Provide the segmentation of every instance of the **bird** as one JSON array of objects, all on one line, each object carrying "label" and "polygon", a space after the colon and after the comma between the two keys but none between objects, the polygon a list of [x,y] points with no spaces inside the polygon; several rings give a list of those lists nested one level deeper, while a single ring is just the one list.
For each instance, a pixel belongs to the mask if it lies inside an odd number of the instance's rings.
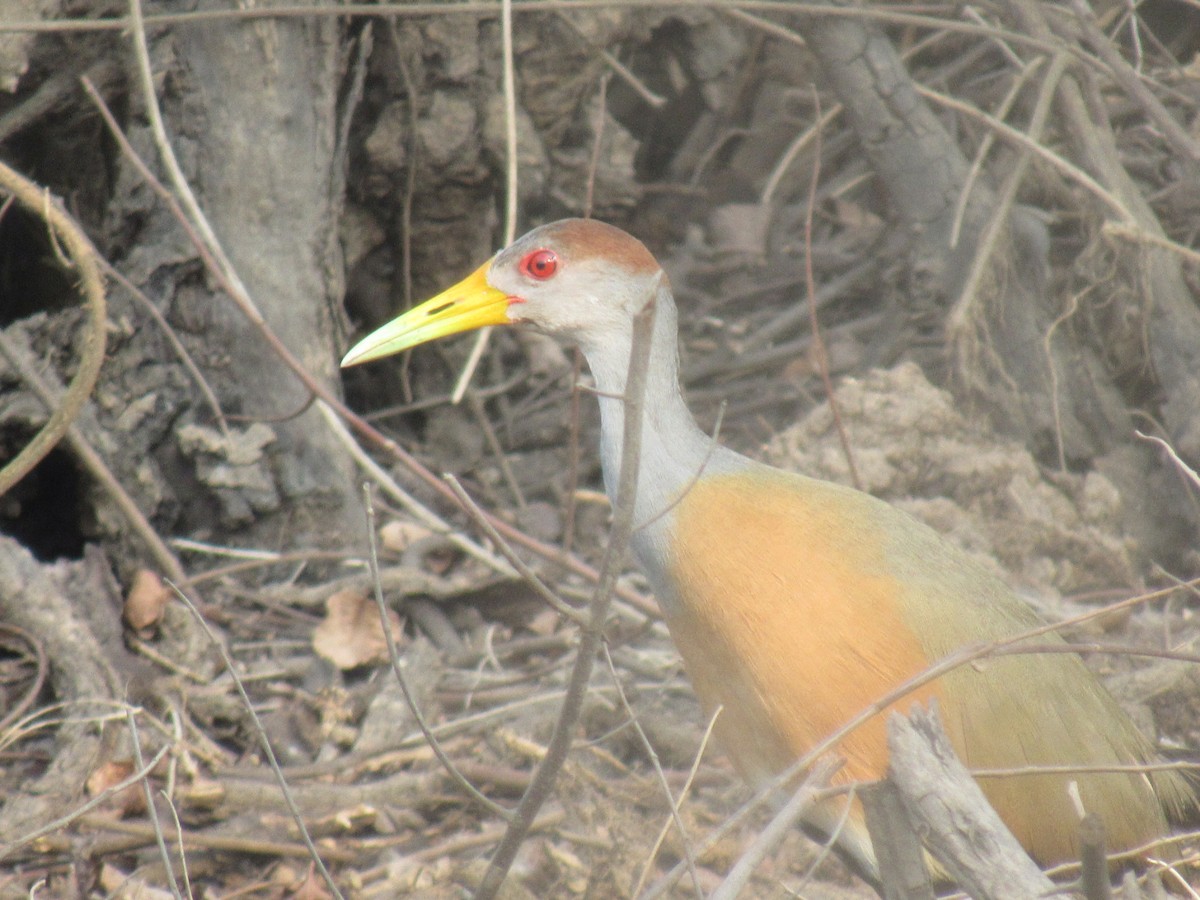
[{"label": "bird", "polygon": [[[657,260],[639,240],[617,227],[592,219],[565,219],[537,227],[491,258],[461,282],[373,331],[344,355],[343,367],[376,360],[432,340],[486,326],[526,326],[580,348],[592,373],[601,418],[600,455],[605,490],[613,498],[620,480],[626,396],[636,321],[652,307],[633,508],[632,549],[649,582],[704,713],[715,717],[715,739],[751,786],[764,786],[852,719],[957,650],[1012,638],[1045,624],[1005,581],[908,513],[854,488],[771,467],[722,446],[694,422],[679,382],[678,317],[670,282]],[[1138,848],[1161,837],[1196,801],[1189,781],[1173,769],[1133,770],[1160,761],[1154,745],[1056,632],[1043,632],[1032,641],[1052,652],[996,655],[952,669],[871,716],[840,738],[832,749],[843,762],[833,780],[845,784],[877,781],[887,773],[886,716],[893,711],[936,700],[950,743],[970,770],[1059,767],[1059,771],[977,778],[987,799],[1034,860],[1045,866],[1079,859],[1079,807],[1102,819],[1111,851]],[[879,873],[859,803],[842,797],[819,804],[804,816],[806,829],[835,838],[837,850],[870,879]]]}]

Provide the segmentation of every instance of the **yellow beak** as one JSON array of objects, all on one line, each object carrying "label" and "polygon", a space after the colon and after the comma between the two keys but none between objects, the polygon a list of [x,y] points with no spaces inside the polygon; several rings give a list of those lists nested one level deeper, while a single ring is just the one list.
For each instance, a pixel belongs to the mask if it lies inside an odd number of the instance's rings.
[{"label": "yellow beak", "polygon": [[341,366],[346,367],[382,358],[435,339],[487,326],[511,324],[507,312],[510,300],[507,294],[489,285],[486,276],[491,264],[490,260],[472,274],[454,286],[412,309],[374,331],[354,346],[341,361]]}]

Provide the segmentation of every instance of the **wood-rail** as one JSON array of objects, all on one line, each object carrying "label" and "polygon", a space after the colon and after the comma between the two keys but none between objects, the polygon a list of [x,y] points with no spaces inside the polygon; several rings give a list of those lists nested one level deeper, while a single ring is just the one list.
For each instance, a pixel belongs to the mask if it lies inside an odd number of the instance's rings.
[{"label": "wood-rail", "polygon": [[[632,546],[647,575],[702,706],[708,714],[721,709],[714,728],[719,742],[751,785],[763,784],[858,714],[957,649],[1012,637],[1043,624],[1006,584],[925,525],[879,499],[846,487],[768,467],[718,445],[693,422],[678,383],[676,309],[667,277],[642,243],[615,227],[591,220],[565,220],[539,227],[493,257],[465,280],[375,331],[346,354],[343,366],[374,360],[436,338],[485,326],[526,325],[581,348],[593,374],[600,404],[602,469],[610,497],[619,480],[627,376],[636,315],[653,299],[656,308],[645,391]],[[953,747],[970,769],[1076,767],[1081,771],[980,778],[981,787],[1003,820],[1039,864],[1077,860],[1079,813],[1070,792],[1073,781],[1083,808],[1102,818],[1112,851],[1135,848],[1167,834],[1169,822],[1195,802],[1190,786],[1176,771],[1128,771],[1158,761],[1156,750],[1078,657],[1066,652],[995,656],[952,670],[893,705],[901,710],[936,697]],[[836,777],[843,782],[878,780],[886,773],[885,709],[848,734],[833,749],[846,760]],[[838,847],[869,876],[876,868],[859,807],[852,807]],[[815,808],[805,824],[829,833],[842,817],[844,799]],[[1063,641],[1051,632],[1036,640],[1055,647]]]}]

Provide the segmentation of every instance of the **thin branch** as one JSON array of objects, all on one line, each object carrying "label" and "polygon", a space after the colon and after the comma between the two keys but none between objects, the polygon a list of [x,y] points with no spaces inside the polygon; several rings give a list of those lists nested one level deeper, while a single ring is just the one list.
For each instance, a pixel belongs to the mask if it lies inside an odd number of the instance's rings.
[{"label": "thin branch", "polygon": [[385,491],[389,498],[396,502],[418,521],[438,533],[444,535],[460,549],[499,573],[510,576],[513,572],[505,562],[453,528],[435,513],[406,491],[377,462],[364,452],[329,405],[322,401],[317,404],[334,435],[351,455],[356,463]]},{"label": "thin branch", "polygon": [[582,632],[566,693],[546,754],[517,808],[516,815],[490,862],[475,896],[479,900],[490,900],[497,894],[538,811],[549,795],[570,749],[575,727],[581,713],[596,655],[603,639],[605,622],[633,528],[639,464],[645,390],[659,286],[656,282],[642,310],[635,316],[624,400],[624,424],[620,476],[617,487],[612,524],[598,583],[589,608],[591,621]]},{"label": "thin branch", "polygon": [[489,418],[483,401],[474,390],[468,390],[466,398],[472,414],[475,419],[505,483],[518,510],[524,510],[528,504],[503,447]]},{"label": "thin branch", "polygon": [[1179,456],[1171,445],[1162,439],[1155,436],[1148,435],[1136,429],[1134,434],[1141,439],[1158,445],[1164,450],[1175,465],[1196,487],[1200,489],[1200,475]]},{"label": "thin branch", "polygon": [[1137,220],[1123,202],[1083,170],[1030,138],[1026,134],[968,103],[915,83],[914,90],[921,96],[947,108],[976,119],[995,131],[998,136],[1020,147],[1025,148],[1049,164],[1070,180],[1077,183],[1103,203],[1125,224],[1132,225]]},{"label": "thin branch", "polygon": [[[691,767],[680,792],[680,803],[689,794],[700,767],[704,755],[711,740],[718,719],[724,708],[719,706],[710,717],[694,755]],[[649,875],[650,869],[660,850],[669,832],[670,827],[676,822],[678,813],[673,809],[661,828],[644,865],[634,889],[630,894],[634,897],[641,897],[644,884]],[[689,841],[687,845],[692,855],[696,855]]]},{"label": "thin branch", "polygon": [[[148,817],[153,827],[155,840],[172,895],[178,900],[183,900],[175,873],[173,864],[166,843],[154,798],[153,788],[148,775],[141,781]],[[126,717],[129,728],[135,764],[138,770],[145,770],[145,761],[143,753],[134,710],[130,708],[126,710]]]},{"label": "thin branch", "polygon": [[88,318],[77,369],[63,397],[49,408],[50,414],[45,424],[17,455],[0,469],[0,496],[28,473],[64,436],[94,388],[104,359],[106,339],[106,307],[104,286],[98,268],[98,256],[81,228],[60,207],[57,201],[52,202],[49,193],[0,161],[0,189],[14,196],[28,211],[44,220],[54,240],[65,245],[88,310]]},{"label": "thin branch", "polygon": [[521,577],[556,611],[565,618],[581,625],[587,621],[586,615],[580,610],[570,606],[557,596],[515,552],[509,543],[494,529],[482,510],[469,495],[453,475],[447,474],[445,478],[454,492],[464,510],[495,544],[501,554]]},{"label": "thin branch", "polygon": [[[515,240],[519,200],[517,115],[512,28],[513,0],[500,0],[502,48],[502,86],[505,116],[505,213],[502,245],[507,246]],[[452,402],[456,404],[460,402],[467,390],[489,341],[492,328],[488,326],[480,330],[473,343],[470,352],[452,392]]]},{"label": "thin branch", "polygon": [[609,113],[607,103],[608,84],[611,76],[607,73],[599,79],[591,152],[589,158],[583,208],[583,218],[591,218],[594,210],[595,184],[605,133],[605,127]]},{"label": "thin branch", "polygon": [[230,435],[226,418],[214,391],[174,329],[151,299],[136,285],[106,259],[99,259],[105,273],[129,292],[136,302],[150,315],[201,393],[222,433],[227,439]]},{"label": "thin branch", "polygon": [[1053,338],[1060,327],[1070,321],[1078,311],[1081,292],[1073,292],[1067,300],[1066,308],[1055,317],[1047,327],[1042,337],[1042,351],[1046,360],[1049,379],[1049,396],[1054,424],[1054,434],[1060,472],[1065,474],[1069,471],[1066,456],[1066,450],[1062,424],[1062,402],[1059,389],[1059,371],[1053,347]]},{"label": "thin branch", "polygon": [[[36,661],[35,671],[32,677],[26,679],[28,685],[22,695],[0,718],[0,751],[4,748],[9,729],[24,717],[26,713],[38,698],[46,684],[50,669],[49,660],[44,643],[35,635],[13,624],[0,622],[0,634],[5,633],[19,640],[29,647]],[[16,656],[23,655],[21,650],[1,637],[0,642],[6,653]]]},{"label": "thin branch", "polygon": [[165,127],[156,93],[148,45],[140,0],[129,0],[129,21],[144,104],[161,160],[191,222],[198,230],[225,280],[232,285],[244,311],[258,323],[264,323],[264,319],[254,303],[249,292],[226,254],[192,190],[175,154]]},{"label": "thin branch", "polygon": [[1041,83],[1038,99],[1016,161],[1009,172],[992,208],[987,225],[972,256],[972,265],[958,299],[947,317],[946,330],[949,335],[961,335],[966,332],[970,313],[976,301],[981,282],[992,265],[993,252],[1009,226],[1009,214],[1019,188],[1032,161],[1032,150],[1040,146],[1039,140],[1048,117],[1056,90],[1068,64],[1068,56],[1061,52],[1052,59]]},{"label": "thin branch", "polygon": [[401,45],[400,34],[394,18],[389,18],[387,22],[396,63],[406,94],[405,102],[408,131],[406,148],[407,154],[407,169],[405,175],[404,193],[400,211],[401,251],[401,275],[405,310],[413,305],[412,260],[412,215],[421,143],[419,125],[417,88],[408,61]]},{"label": "thin branch", "polygon": [[1109,221],[1104,223],[1101,230],[1102,234],[1148,246],[1153,246],[1170,251],[1193,265],[1200,265],[1200,252],[1161,235],[1152,232],[1137,224]]},{"label": "thin branch", "polygon": [[[305,857],[311,852],[303,842],[262,840],[255,834],[203,834],[176,831],[166,833],[166,837],[177,842],[187,849],[220,851],[238,854],[250,854],[274,857]],[[110,816],[89,815],[83,818],[82,822],[97,832],[108,832],[130,836],[124,839],[95,840],[88,848],[93,857],[101,857],[109,854],[128,852],[153,841],[152,829],[140,823],[115,820]],[[331,860],[347,863],[355,862],[361,855],[360,851],[331,846],[325,851]]]},{"label": "thin branch", "polygon": [[183,827],[176,806],[173,802],[168,802],[168,807],[171,813],[176,840],[176,846],[180,859],[180,865],[182,873],[184,894],[189,898],[194,898],[194,892],[191,883],[186,853],[186,848],[183,838]]},{"label": "thin branch", "polygon": [[68,826],[128,788],[136,786],[152,772],[171,750],[170,745],[164,745],[147,764],[122,781],[107,788],[76,809],[6,844],[0,845],[0,860],[9,856],[17,850],[43,837]]},{"label": "thin branch", "polygon": [[190,599],[178,586],[169,580],[165,582],[191,613],[220,655],[246,710],[261,747],[278,784],[284,801],[313,863],[332,894],[339,900],[344,898],[315,845],[278,761],[260,718],[246,690],[245,686],[227,649]]},{"label": "thin branch", "polygon": [[513,40],[513,0],[501,0],[501,26],[503,79],[502,86],[504,100],[506,157],[505,178],[505,217],[502,243],[505,247],[515,241],[519,207],[518,152],[517,113]]},{"label": "thin branch", "polygon": [[720,886],[710,894],[710,900],[735,900],[746,887],[754,870],[761,862],[794,828],[795,823],[814,806],[821,790],[840,766],[840,761],[826,758],[813,767],[800,785],[795,788],[786,803],[741,855]]},{"label": "thin branch", "polygon": [[[630,705],[607,644],[601,647],[612,682],[616,689],[621,707],[647,755],[663,793],[668,803],[670,818],[678,832],[685,860],[698,900],[704,900],[704,893],[696,866],[696,860],[692,844],[679,812],[680,801],[675,798],[671,790],[657,753],[641,725],[637,715]],[[647,869],[653,859],[653,855],[647,862]],[[646,876],[643,871],[642,880]]]},{"label": "thin branch", "polygon": [[1075,14],[1084,40],[1108,68],[1113,79],[1156,125],[1167,142],[1179,157],[1190,162],[1190,169],[1195,177],[1195,164],[1200,161],[1200,144],[1175,118],[1149,89],[1137,72],[1133,70],[1117,50],[1112,40],[1100,30],[1096,23],[1092,9],[1084,0],[1071,0],[1070,7]]},{"label": "thin branch", "polygon": [[[166,545],[98,451],[91,444],[77,425],[68,421],[65,430],[66,440],[76,458],[91,477],[104,489],[160,567],[172,578],[184,578],[184,571],[179,561]],[[51,385],[39,374],[31,350],[0,332],[0,352],[47,409],[55,411],[54,415],[73,402],[70,394],[78,382],[78,376],[66,392],[61,392],[56,385]]]},{"label": "thin branch", "polygon": [[[857,468],[852,447],[842,418],[830,375],[828,356],[819,321],[812,253],[812,236],[814,208],[820,175],[822,146],[822,129],[817,127],[814,137],[814,160],[811,173],[804,222],[805,268],[805,280],[812,342],[811,353],[818,371],[847,465],[853,486],[862,490],[862,481]],[[822,121],[819,93],[813,88],[812,92],[817,123]]]},{"label": "thin branch", "polygon": [[[996,139],[995,134],[989,130],[984,135],[980,141],[958,197],[948,243],[951,248],[957,248],[959,241],[962,227],[974,186],[982,172],[984,163]],[[1037,71],[1044,61],[1045,57],[1038,57],[1025,64],[1020,66],[1018,73],[1005,96],[1000,101],[993,114],[996,119],[1003,120],[1008,114],[1030,76]]]},{"label": "thin branch", "polygon": [[364,487],[364,495],[370,570],[373,583],[375,599],[391,666],[404,698],[428,745],[453,781],[465,795],[491,813],[506,821],[512,820],[512,812],[484,795],[460,772],[435,736],[412,692],[402,668],[389,617],[379,573],[373,493],[368,482]]}]

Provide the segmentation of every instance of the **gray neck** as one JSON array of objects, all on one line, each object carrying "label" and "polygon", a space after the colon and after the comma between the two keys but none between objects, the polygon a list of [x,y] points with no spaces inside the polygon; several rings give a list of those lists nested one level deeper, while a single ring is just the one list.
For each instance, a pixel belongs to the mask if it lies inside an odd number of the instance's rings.
[{"label": "gray neck", "polygon": [[[671,509],[699,474],[727,470],[733,454],[714,445],[713,438],[699,429],[683,401],[678,381],[677,322],[675,305],[668,287],[659,288],[645,392],[635,508],[635,531],[632,544],[653,582],[659,582]],[[624,335],[622,339],[581,346],[597,384],[601,419],[601,459],[606,491],[613,500],[620,477],[625,411],[624,400],[633,335]]]}]

